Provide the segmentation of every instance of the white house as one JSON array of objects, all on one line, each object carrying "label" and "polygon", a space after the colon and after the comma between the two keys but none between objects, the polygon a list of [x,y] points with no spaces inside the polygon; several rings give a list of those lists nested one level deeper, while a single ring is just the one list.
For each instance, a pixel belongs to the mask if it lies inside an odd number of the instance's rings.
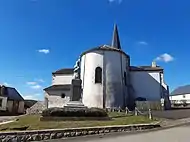
[{"label": "white house", "polygon": [[184,85],[186,86],[181,86],[177,88],[173,91],[171,92],[170,97],[169,97],[172,103],[177,104],[183,104],[185,102],[188,104],[190,104],[190,85]]},{"label": "white house", "polygon": [[[102,45],[88,50],[82,53],[79,58],[80,60],[80,78],[82,81],[82,101],[85,106],[92,107],[106,108],[117,107],[122,107],[129,106],[133,105],[135,100],[160,101],[161,97],[168,101],[169,99],[169,90],[167,85],[164,81],[164,71],[162,67],[158,67],[154,61],[150,66],[131,66],[130,61],[130,56],[123,51],[121,47],[120,42],[117,26],[115,25],[113,34],[112,45]],[[61,69],[52,73],[52,85],[44,89],[45,93],[45,101],[47,107],[62,107],[69,101],[70,95],[70,89],[71,81],[73,78],[73,68],[69,68],[67,69]]]},{"label": "white house", "polygon": [[15,88],[3,86],[0,85],[0,115],[3,114],[5,114],[5,112],[9,114],[23,114],[25,112],[24,105],[24,100],[23,98]]}]

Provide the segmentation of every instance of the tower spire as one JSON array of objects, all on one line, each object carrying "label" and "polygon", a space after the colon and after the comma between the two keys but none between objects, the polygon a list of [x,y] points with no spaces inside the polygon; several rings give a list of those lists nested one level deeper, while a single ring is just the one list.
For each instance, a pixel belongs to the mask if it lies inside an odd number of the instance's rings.
[{"label": "tower spire", "polygon": [[112,40],[112,45],[111,46],[118,49],[121,49],[120,41],[118,31],[117,25],[115,23],[114,28]]}]

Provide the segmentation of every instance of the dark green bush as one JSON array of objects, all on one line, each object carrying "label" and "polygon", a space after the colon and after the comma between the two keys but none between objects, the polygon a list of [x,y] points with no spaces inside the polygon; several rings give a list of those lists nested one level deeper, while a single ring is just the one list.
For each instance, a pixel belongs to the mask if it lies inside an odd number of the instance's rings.
[{"label": "dark green bush", "polygon": [[107,117],[108,115],[106,111],[102,109],[98,108],[90,108],[86,110],[85,116],[88,117],[88,116],[91,117]]},{"label": "dark green bush", "polygon": [[45,117],[49,116],[56,117],[107,117],[108,115],[105,110],[98,108],[94,108],[78,109],[74,109],[58,108],[49,108],[47,109],[42,112],[42,116]]}]

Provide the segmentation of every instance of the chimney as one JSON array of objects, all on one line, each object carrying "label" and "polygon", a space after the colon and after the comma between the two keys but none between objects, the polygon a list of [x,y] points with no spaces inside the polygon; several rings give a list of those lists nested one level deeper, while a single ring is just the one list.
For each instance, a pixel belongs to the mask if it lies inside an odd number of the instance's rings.
[{"label": "chimney", "polygon": [[156,62],[154,60],[152,63],[152,67],[157,67]]}]

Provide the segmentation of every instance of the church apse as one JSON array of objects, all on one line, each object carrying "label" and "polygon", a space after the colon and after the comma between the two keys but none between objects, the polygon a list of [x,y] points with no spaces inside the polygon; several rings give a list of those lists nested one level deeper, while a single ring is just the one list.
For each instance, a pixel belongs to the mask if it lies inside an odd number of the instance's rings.
[{"label": "church apse", "polygon": [[[83,104],[88,107],[108,108],[119,107],[134,106],[135,98],[144,98],[148,101],[157,100],[155,101],[160,101],[163,93],[161,91],[163,90],[158,80],[159,79],[155,79],[154,75],[157,77],[161,71],[163,74],[163,69],[155,64],[151,66],[146,66],[136,67],[130,65],[130,56],[123,51],[121,47],[117,26],[115,24],[111,45],[101,45],[97,47],[84,51],[80,56],[80,60],[77,61],[75,66],[70,73],[64,69],[68,74],[61,74],[62,71],[58,71],[54,74],[56,82],[54,81],[53,87],[59,85],[63,88],[67,85],[71,85],[71,79],[76,78],[81,79],[82,93],[81,99]],[[71,94],[72,90],[69,90],[68,93]],[[51,96],[53,94],[48,94]],[[64,84],[69,83],[70,84]]]}]

